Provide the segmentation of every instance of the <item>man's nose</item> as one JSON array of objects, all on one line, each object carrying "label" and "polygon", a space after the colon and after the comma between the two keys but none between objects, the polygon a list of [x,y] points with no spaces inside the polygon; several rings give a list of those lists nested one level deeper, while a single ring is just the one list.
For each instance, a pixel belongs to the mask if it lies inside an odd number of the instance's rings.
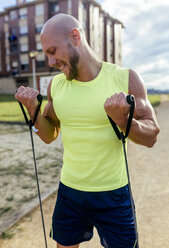
[{"label": "man's nose", "polygon": [[52,66],[56,65],[56,59],[52,57],[48,57],[48,61],[49,67],[54,67]]}]

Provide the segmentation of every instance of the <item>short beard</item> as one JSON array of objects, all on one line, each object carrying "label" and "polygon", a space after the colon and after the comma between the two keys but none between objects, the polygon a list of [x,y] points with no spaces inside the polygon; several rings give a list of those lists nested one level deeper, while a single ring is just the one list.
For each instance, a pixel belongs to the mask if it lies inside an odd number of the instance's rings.
[{"label": "short beard", "polygon": [[78,70],[79,56],[78,52],[73,48],[72,44],[68,43],[69,60],[70,66],[70,71],[68,77],[67,75],[67,80],[71,81],[72,80],[76,77],[78,76]]}]

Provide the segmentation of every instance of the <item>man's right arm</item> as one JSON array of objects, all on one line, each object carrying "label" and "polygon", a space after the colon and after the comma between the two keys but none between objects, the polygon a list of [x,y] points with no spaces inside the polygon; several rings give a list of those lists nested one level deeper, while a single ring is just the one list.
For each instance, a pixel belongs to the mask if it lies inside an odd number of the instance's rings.
[{"label": "man's right arm", "polygon": [[[51,92],[51,82],[50,82],[48,87],[47,94],[48,101],[43,112],[43,115],[40,111],[39,113],[36,120],[35,125],[36,129],[38,129],[37,134],[44,142],[48,144],[50,143],[57,138],[58,135],[60,130],[60,122],[56,115],[54,111],[53,104],[53,99],[52,101],[50,90]],[[37,98],[37,94],[38,96],[39,92],[31,88],[21,86],[15,95],[15,98],[21,102],[27,109],[29,113],[31,119],[33,120],[34,116],[38,103]]]}]

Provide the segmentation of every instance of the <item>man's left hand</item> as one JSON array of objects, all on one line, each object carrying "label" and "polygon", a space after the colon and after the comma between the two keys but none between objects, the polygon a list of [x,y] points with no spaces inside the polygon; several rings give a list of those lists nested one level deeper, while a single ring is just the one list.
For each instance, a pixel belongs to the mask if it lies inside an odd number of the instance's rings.
[{"label": "man's left hand", "polygon": [[127,102],[126,99],[127,95],[123,92],[121,92],[113,95],[109,98],[106,99],[104,106],[106,112],[108,116],[112,118],[112,119],[121,129],[126,128],[127,123],[128,119],[128,115],[130,110],[130,106]]}]

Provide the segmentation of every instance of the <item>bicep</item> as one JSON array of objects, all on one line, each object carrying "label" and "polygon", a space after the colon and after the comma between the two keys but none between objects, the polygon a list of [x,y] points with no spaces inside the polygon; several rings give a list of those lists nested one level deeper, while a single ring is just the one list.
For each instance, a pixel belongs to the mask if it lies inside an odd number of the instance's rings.
[{"label": "bicep", "polygon": [[59,128],[60,126],[60,122],[55,113],[53,105],[53,101],[51,95],[51,88],[52,80],[51,80],[48,87],[47,92],[48,103],[46,105],[43,112],[43,116],[50,121],[53,125],[54,126]]},{"label": "bicep", "polygon": [[60,126],[60,122],[55,113],[53,106],[52,101],[48,101],[48,102],[45,107],[43,112],[43,116],[50,121],[53,125],[54,126],[59,128]]},{"label": "bicep", "polygon": [[156,117],[155,118],[155,113],[153,108],[150,103],[147,95],[147,91],[143,80],[140,75],[139,75],[135,72],[131,70],[129,72],[129,94],[133,94],[135,98],[135,102],[136,104],[135,109],[134,118],[138,120],[152,120],[154,121]]}]

